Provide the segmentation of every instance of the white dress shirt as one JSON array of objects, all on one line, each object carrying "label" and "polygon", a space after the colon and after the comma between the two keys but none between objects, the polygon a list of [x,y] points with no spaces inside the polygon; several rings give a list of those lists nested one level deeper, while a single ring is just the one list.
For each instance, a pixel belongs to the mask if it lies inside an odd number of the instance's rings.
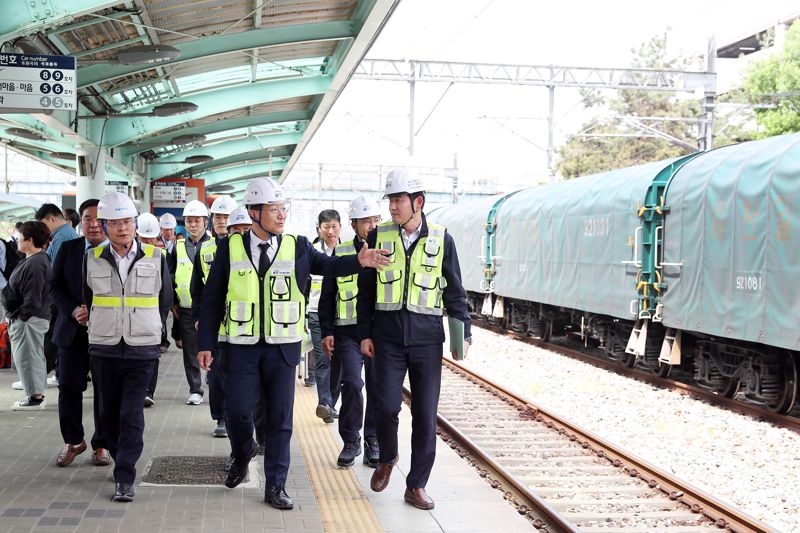
[{"label": "white dress shirt", "polygon": [[128,252],[122,256],[118,254],[112,245],[110,247],[112,255],[115,260],[122,283],[124,285],[127,279],[128,273],[137,253],[137,241],[134,239]]},{"label": "white dress shirt", "polygon": [[405,249],[408,250],[413,243],[419,238],[421,229],[421,225],[412,233],[408,234],[405,229],[401,228],[401,235]]},{"label": "white dress shirt", "polygon": [[261,239],[250,229],[250,249],[252,262],[257,272],[261,253],[260,243],[269,242],[269,246],[267,249],[268,257],[271,263],[274,259],[277,248],[277,236],[272,236],[267,242]]}]

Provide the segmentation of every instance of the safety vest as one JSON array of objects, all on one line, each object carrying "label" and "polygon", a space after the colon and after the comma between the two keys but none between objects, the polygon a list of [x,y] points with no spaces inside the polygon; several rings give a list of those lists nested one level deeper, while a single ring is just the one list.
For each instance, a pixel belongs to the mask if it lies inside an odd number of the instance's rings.
[{"label": "safety vest", "polygon": [[175,276],[176,292],[178,299],[178,305],[182,308],[192,308],[192,300],[190,290],[191,279],[193,270],[193,261],[189,258],[186,246],[186,239],[176,242],[175,249],[177,263]]},{"label": "safety vest", "polygon": [[117,345],[122,339],[129,346],[150,346],[160,344],[162,323],[159,307],[159,295],[162,283],[161,260],[161,249],[145,244],[141,244],[144,255],[134,263],[123,285],[117,269],[106,258],[100,257],[107,245],[98,246],[88,252],[86,258],[86,281],[93,294],[88,330],[89,344],[106,345]]},{"label": "safety vest", "polygon": [[230,269],[226,300],[225,336],[230,344],[255,344],[263,337],[267,343],[277,344],[298,342],[302,340],[305,328],[305,298],[298,286],[295,269],[296,236],[287,234],[283,235],[273,260],[263,280],[259,279],[258,273],[246,252],[242,235],[236,234],[229,237]]},{"label": "safety vest", "polygon": [[[217,245],[217,238],[212,238],[202,243],[198,253],[200,253],[200,260],[202,272],[202,279],[204,284],[206,283],[213,262],[216,255]],[[185,250],[185,244],[184,246],[184,252]]]},{"label": "safety vest", "polygon": [[417,242],[411,257],[407,257],[400,231],[400,226],[387,221],[377,226],[377,248],[390,250],[390,264],[377,272],[377,295],[375,309],[383,311],[395,311],[405,307],[408,311],[421,314],[441,316],[443,312],[442,307],[442,293],[447,284],[442,271],[444,248],[445,227],[428,222],[428,235]]},{"label": "safety vest", "polygon": [[[337,284],[336,305],[334,324],[337,326],[352,325],[357,323],[356,305],[358,292],[358,273],[353,275],[337,277],[336,280]],[[357,253],[355,248],[354,241],[353,240],[338,244],[335,248],[335,255],[340,256],[354,255]]]},{"label": "safety vest", "polygon": [[[308,302],[308,311],[314,313],[318,312],[319,300],[320,300],[323,280],[323,276],[313,274],[309,274],[311,279]],[[324,243],[321,238],[320,240],[312,245],[316,249],[322,253],[325,253]]]}]

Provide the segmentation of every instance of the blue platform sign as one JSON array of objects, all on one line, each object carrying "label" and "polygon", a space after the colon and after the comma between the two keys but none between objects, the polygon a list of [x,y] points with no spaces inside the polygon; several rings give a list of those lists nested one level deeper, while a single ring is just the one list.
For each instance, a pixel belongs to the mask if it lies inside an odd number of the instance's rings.
[{"label": "blue platform sign", "polygon": [[58,56],[31,54],[0,53],[0,113],[33,113],[54,110],[77,111],[77,91],[76,58],[69,56]]}]

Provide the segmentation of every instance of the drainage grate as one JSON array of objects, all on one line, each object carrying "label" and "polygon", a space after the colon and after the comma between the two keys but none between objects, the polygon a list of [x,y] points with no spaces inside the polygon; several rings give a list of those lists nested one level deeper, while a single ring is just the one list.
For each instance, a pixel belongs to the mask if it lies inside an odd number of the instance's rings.
[{"label": "drainage grate", "polygon": [[182,485],[223,485],[227,475],[225,468],[229,460],[227,456],[162,456],[152,458],[148,468],[142,479],[143,482],[157,484]]}]

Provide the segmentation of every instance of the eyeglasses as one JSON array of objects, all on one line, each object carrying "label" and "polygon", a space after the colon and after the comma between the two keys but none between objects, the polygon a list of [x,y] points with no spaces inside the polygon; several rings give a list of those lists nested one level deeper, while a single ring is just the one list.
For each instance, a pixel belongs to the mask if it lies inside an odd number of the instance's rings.
[{"label": "eyeglasses", "polygon": [[133,226],[135,220],[131,219],[122,219],[118,220],[110,220],[106,223],[109,228],[115,229]]},{"label": "eyeglasses", "polygon": [[281,214],[285,216],[288,214],[288,207],[282,206],[284,207],[271,207],[266,209],[266,210],[269,214],[277,216],[279,214]]}]

